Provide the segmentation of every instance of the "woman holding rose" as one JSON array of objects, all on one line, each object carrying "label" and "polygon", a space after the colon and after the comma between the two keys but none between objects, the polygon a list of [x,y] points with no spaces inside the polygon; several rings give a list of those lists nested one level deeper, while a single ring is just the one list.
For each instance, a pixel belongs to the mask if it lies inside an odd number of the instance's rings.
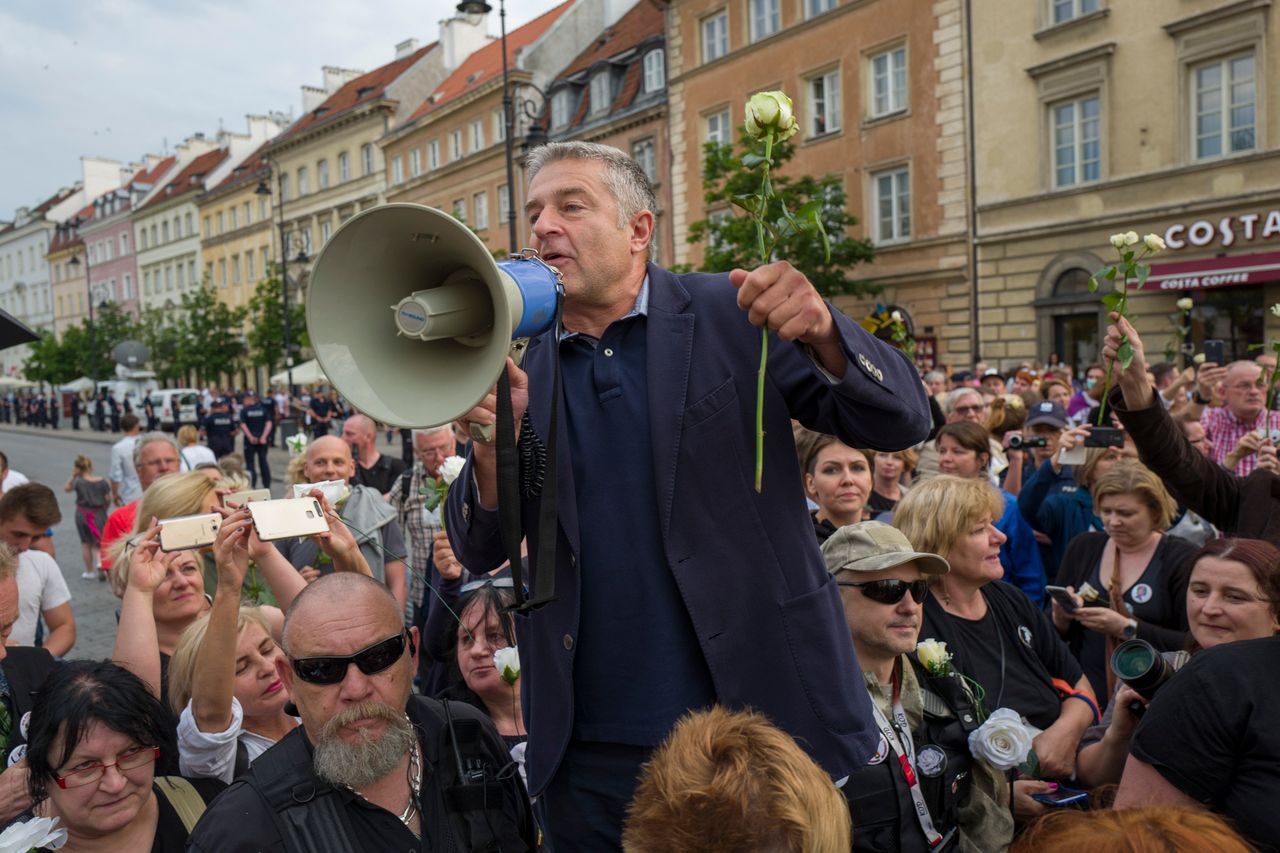
[{"label": "woman holding rose", "polygon": [[[1015,587],[1001,581],[1000,547],[1006,538],[994,525],[1004,507],[1000,494],[982,480],[942,476],[914,487],[897,507],[894,522],[916,549],[944,556],[952,570],[934,581],[932,594],[925,600],[921,636],[946,642],[956,669],[971,677],[983,690],[985,707],[990,711],[1008,707],[1040,731],[1033,742],[1042,775],[1048,779],[1069,779],[1073,774],[1078,741],[1086,728],[1096,720],[1096,706],[1087,679],[1045,614]],[[1014,787],[1014,810],[1019,815],[1037,814],[1044,808],[1028,796],[1033,786],[1022,780]]]}]

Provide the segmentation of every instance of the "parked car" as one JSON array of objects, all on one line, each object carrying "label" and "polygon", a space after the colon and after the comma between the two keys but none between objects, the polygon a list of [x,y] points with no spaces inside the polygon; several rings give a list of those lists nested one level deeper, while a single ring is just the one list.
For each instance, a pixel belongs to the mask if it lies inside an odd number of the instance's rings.
[{"label": "parked car", "polygon": [[152,405],[161,421],[162,428],[175,430],[179,426],[187,424],[198,425],[199,415],[198,406],[201,394],[195,389],[179,388],[177,389],[161,389],[153,392],[151,396]]}]

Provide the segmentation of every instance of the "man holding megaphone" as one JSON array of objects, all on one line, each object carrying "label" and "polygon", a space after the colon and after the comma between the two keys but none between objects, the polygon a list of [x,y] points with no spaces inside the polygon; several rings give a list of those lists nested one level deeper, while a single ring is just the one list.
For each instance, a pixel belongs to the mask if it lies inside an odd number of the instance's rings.
[{"label": "man holding megaphone", "polygon": [[[530,792],[543,798],[547,831],[557,852],[615,848],[640,766],[684,712],[714,704],[755,707],[793,735],[839,780],[876,751],[877,733],[835,586],[824,569],[800,486],[790,418],[854,445],[896,451],[924,440],[931,422],[925,392],[911,362],[826,304],[805,276],[785,262],[723,274],[676,275],[648,263],[656,203],[647,177],[633,159],[608,146],[570,141],[539,147],[529,157],[528,217],[534,250],[564,277],[563,333],[557,347],[563,392],[556,436],[549,435],[557,344],[553,331],[532,338],[521,368],[506,364],[519,442],[555,443],[558,531],[555,567],[536,563],[540,478],[525,478],[521,508],[534,574],[555,571],[555,599],[517,620],[529,737],[527,768]],[[447,532],[460,561],[474,572],[492,569],[505,559],[498,528],[497,447],[477,441],[446,502]],[[752,489],[752,454],[761,325],[773,332],[766,371],[764,492]],[[462,419],[484,428],[496,422],[496,393],[490,393]]]}]

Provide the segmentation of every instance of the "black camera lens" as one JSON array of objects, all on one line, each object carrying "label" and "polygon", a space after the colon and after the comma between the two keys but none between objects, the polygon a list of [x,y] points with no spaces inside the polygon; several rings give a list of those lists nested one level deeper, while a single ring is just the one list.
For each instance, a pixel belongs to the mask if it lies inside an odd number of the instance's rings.
[{"label": "black camera lens", "polygon": [[1113,653],[1111,659],[1111,669],[1116,676],[1149,702],[1159,689],[1172,675],[1174,670],[1155,648],[1149,643],[1140,639],[1131,639],[1120,644]]}]

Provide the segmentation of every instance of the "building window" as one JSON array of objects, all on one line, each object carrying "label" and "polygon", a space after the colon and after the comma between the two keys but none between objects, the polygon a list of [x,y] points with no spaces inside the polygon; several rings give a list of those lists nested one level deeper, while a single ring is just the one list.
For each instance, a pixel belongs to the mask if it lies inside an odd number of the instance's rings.
[{"label": "building window", "polygon": [[834,69],[824,74],[811,78],[808,82],[810,102],[809,108],[811,119],[810,136],[817,136],[838,131],[842,126],[842,108],[839,69]]},{"label": "building window", "polygon": [[780,0],[749,0],[750,41],[755,42],[772,35],[780,29]]},{"label": "building window", "polygon": [[332,230],[331,222],[326,220],[320,223],[320,235],[322,248],[330,238]]},{"label": "building window", "polygon": [[188,237],[195,236],[192,214],[189,212],[184,215],[184,235]]},{"label": "building window", "polygon": [[312,251],[312,232],[309,225],[301,228],[300,232],[302,240],[302,249],[305,254],[311,255]]},{"label": "building window", "polygon": [[187,263],[188,279],[193,285],[197,284],[195,269],[195,263],[194,259],[190,259]]},{"label": "building window", "polygon": [[556,128],[567,126],[572,117],[573,109],[576,105],[576,95],[571,87],[565,87],[556,91],[551,97],[551,127]]},{"label": "building window", "polygon": [[374,174],[374,152],[372,143],[366,143],[361,147],[362,167],[362,174],[366,176]]},{"label": "building window", "polygon": [[396,156],[392,161],[392,183],[397,184],[402,183],[404,179],[403,156]]},{"label": "building window", "polygon": [[806,17],[811,18],[827,13],[835,9],[837,4],[837,0],[805,0],[805,5]]},{"label": "building window", "polygon": [[1052,0],[1052,18],[1054,26],[1091,13],[1098,10],[1098,0]]},{"label": "building window", "polygon": [[338,166],[338,178],[339,182],[347,182],[350,178],[349,155],[346,151],[339,153],[337,160]]},{"label": "building window", "polygon": [[1100,180],[1100,98],[1096,93],[1071,101],[1052,105],[1054,185],[1060,188]]},{"label": "building window", "polygon": [[129,235],[126,233],[121,233],[119,236],[120,254],[122,257],[129,254]]},{"label": "building window", "polygon": [[177,282],[177,286],[179,290],[183,289],[185,287],[184,272],[184,266],[180,263],[176,266]]},{"label": "building window", "polygon": [[125,273],[123,277],[123,285],[122,300],[125,301],[132,299],[132,281],[131,274]]},{"label": "building window", "polygon": [[297,176],[297,188],[299,197],[307,195],[310,192],[309,187],[309,172],[306,166],[298,167]]},{"label": "building window", "polygon": [[489,228],[487,205],[487,193],[482,191],[474,194],[472,202],[474,222],[474,226],[478,231]]},{"label": "building window", "polygon": [[499,214],[501,222],[504,225],[510,221],[510,197],[508,185],[504,184],[498,187],[498,200]]},{"label": "building window", "polygon": [[910,192],[909,171],[906,167],[891,171],[880,173],[873,177],[875,194],[876,226],[875,242],[882,243],[904,240],[910,238]]},{"label": "building window", "polygon": [[481,150],[485,147],[483,131],[483,122],[480,120],[473,120],[470,125],[470,150],[474,152]]},{"label": "building window", "polygon": [[206,263],[204,279],[201,286],[213,286],[214,281],[213,274],[214,267],[212,261]]},{"label": "building window", "polygon": [[654,138],[648,138],[632,144],[632,157],[639,164],[651,183],[657,183],[656,158],[656,147]]},{"label": "building window", "polygon": [[317,178],[318,190],[324,190],[328,188],[330,184],[329,173],[329,168],[327,159],[322,159],[317,162]]},{"label": "building window", "polygon": [[409,151],[410,176],[416,178],[421,174],[421,149],[416,146]]},{"label": "building window", "polygon": [[612,84],[610,71],[606,69],[592,77],[590,83],[590,110],[592,114],[599,114],[607,111],[612,101]]},{"label": "building window", "polygon": [[167,243],[170,239],[169,226],[168,220],[164,220],[161,224],[161,233],[163,242]]},{"label": "building window", "polygon": [[261,268],[262,266],[263,274],[265,276],[269,274],[269,250],[266,246],[260,248]]},{"label": "building window", "polygon": [[269,213],[269,204],[268,200],[265,196],[260,198],[258,202],[259,216],[259,220],[267,220]]},{"label": "building window", "polygon": [[144,293],[148,294],[152,293],[152,284],[150,271],[144,271]]},{"label": "building window", "polygon": [[256,282],[255,257],[251,250],[245,254],[246,280],[251,283]]},{"label": "building window", "polygon": [[725,145],[732,144],[729,110],[725,110],[707,115],[705,119],[705,141]]},{"label": "building window", "polygon": [[495,143],[503,143],[506,139],[506,121],[505,123],[503,111],[499,110],[494,112],[492,116],[493,136]]},{"label": "building window", "polygon": [[728,39],[727,12],[723,10],[703,19],[701,23],[702,51],[702,61],[706,63],[716,60],[726,55],[728,51]]},{"label": "building window", "polygon": [[906,50],[905,45],[871,56],[872,117],[878,117],[905,110],[907,106],[906,61]]},{"label": "building window", "polygon": [[451,162],[459,160],[463,157],[463,137],[461,129],[457,129],[450,132],[450,152]]},{"label": "building window", "polygon": [[290,194],[290,177],[287,173],[280,176],[280,193],[281,201],[288,201]]},{"label": "building window", "polygon": [[431,140],[427,145],[427,161],[429,170],[434,170],[438,168],[440,164],[439,155],[439,144],[438,140]]},{"label": "building window", "polygon": [[1197,66],[1192,69],[1193,81],[1195,151],[1197,160],[1253,150],[1256,146],[1256,85],[1254,52],[1245,53]]},{"label": "building window", "polygon": [[655,49],[645,54],[643,61],[643,91],[647,93],[658,91],[665,86],[665,52],[661,49]]},{"label": "building window", "polygon": [[226,258],[218,259],[218,278],[220,287],[226,289],[228,285],[226,265]]},{"label": "building window", "polygon": [[465,199],[455,199],[452,204],[452,211],[454,218],[461,222],[466,222],[466,204]]},{"label": "building window", "polygon": [[232,277],[232,283],[237,287],[241,286],[242,282],[241,275],[241,264],[239,255],[233,255],[231,259]]},{"label": "building window", "polygon": [[231,207],[229,210],[230,227],[233,231],[237,229],[238,225],[238,212],[235,207]]}]

